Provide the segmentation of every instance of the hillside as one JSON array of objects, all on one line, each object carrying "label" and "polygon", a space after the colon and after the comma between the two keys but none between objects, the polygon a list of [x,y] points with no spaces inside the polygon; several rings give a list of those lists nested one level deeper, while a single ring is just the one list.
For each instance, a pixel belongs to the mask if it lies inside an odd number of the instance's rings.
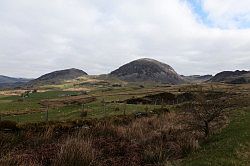
[{"label": "hillside", "polygon": [[234,71],[224,71],[217,74],[208,81],[213,82],[221,82],[235,84],[249,83],[250,81],[250,72],[248,71],[241,70],[243,71],[241,71],[238,70]]},{"label": "hillside", "polygon": [[187,165],[191,166],[204,165],[242,165],[242,166],[250,164],[250,128],[248,127],[250,124],[250,107],[242,109],[238,109],[232,112],[230,118],[230,123],[227,128],[226,128],[220,133],[214,135],[207,140],[211,144],[204,144],[201,149],[194,152],[189,155],[184,159],[180,165],[186,166]]},{"label": "hillside", "polygon": [[22,82],[26,82],[30,81],[30,79],[22,78],[17,78],[11,77],[0,75],[0,83],[11,83]]},{"label": "hillside", "polygon": [[73,69],[69,69],[56,71],[43,75],[40,77],[36,79],[32,80],[29,83],[28,81],[28,86],[46,85],[53,84],[58,84],[63,82],[64,81],[71,80],[77,78],[81,76],[87,75],[87,73],[81,70],[72,68]]},{"label": "hillside", "polygon": [[182,76],[183,78],[192,83],[197,83],[204,82],[209,80],[214,76],[210,75],[192,75],[190,76]]},{"label": "hillside", "polygon": [[174,69],[170,66],[161,62],[157,61],[153,59],[143,58],[144,59],[139,59],[126,64],[122,66],[116,70],[111,72],[110,75],[118,78],[125,81],[132,82],[154,82],[172,84],[179,84],[184,82],[184,80],[181,76],[176,73]]},{"label": "hillside", "polygon": [[31,80],[32,79],[21,78],[17,78],[11,77],[0,75],[0,88],[12,88],[14,87],[21,86]]}]

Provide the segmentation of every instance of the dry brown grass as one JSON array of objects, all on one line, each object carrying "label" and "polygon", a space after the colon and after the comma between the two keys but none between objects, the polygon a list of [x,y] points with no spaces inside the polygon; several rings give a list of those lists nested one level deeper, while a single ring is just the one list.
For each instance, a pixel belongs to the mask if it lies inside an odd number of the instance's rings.
[{"label": "dry brown grass", "polygon": [[[29,90],[23,89],[25,90],[0,90],[0,96],[19,96],[25,92]],[[39,90],[36,92],[45,92],[49,90],[47,90]]]},{"label": "dry brown grass", "polygon": [[[202,132],[188,124],[186,120],[193,120],[192,114],[186,112],[176,111],[171,111],[155,115],[151,114],[146,117],[137,118],[134,116],[123,116],[106,118],[85,123],[81,125],[77,122],[71,122],[68,128],[61,124],[46,124],[40,126],[30,125],[21,128],[27,128],[23,132],[24,138],[13,147],[19,147],[18,151],[11,150],[3,154],[0,161],[6,165],[10,162],[15,162],[19,165],[23,164],[30,165],[65,165],[115,165],[120,166],[135,165],[160,165],[169,161],[181,158],[191,151],[195,150],[199,148],[199,144],[205,138]],[[33,130],[28,130],[29,127]]]},{"label": "dry brown grass", "polygon": [[61,145],[60,150],[56,157],[53,164],[51,165],[58,166],[63,166],[80,165],[84,166],[93,165],[93,163],[96,157],[96,153],[92,145],[92,140],[90,139],[83,139],[79,137],[75,137],[77,138],[68,138],[65,143]]},{"label": "dry brown grass", "polygon": [[243,160],[247,163],[250,164],[250,142],[246,143],[245,145],[241,145],[239,149],[237,150],[236,154],[239,158]]},{"label": "dry brown grass", "polygon": [[179,158],[189,151],[199,148],[199,140],[202,135],[198,131],[194,131],[190,130],[189,126],[181,122],[186,118],[186,115],[172,112],[173,113],[166,113],[160,116],[157,116],[146,118],[137,119],[128,126],[122,126],[117,128],[118,132],[125,138],[127,138],[131,141],[139,144],[142,146],[144,159],[145,164],[157,164],[162,163],[166,160],[175,158]]}]

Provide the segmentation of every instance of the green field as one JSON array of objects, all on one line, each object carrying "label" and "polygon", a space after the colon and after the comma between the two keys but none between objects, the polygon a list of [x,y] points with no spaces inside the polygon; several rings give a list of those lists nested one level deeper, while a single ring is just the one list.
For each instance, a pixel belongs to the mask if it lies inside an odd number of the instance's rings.
[{"label": "green field", "polygon": [[[35,122],[44,121],[46,118],[46,111],[40,107],[43,107],[38,103],[42,100],[47,99],[53,99],[64,98],[61,96],[70,95],[76,95],[80,93],[76,91],[67,92],[69,91],[49,91],[45,92],[29,94],[31,95],[20,102],[21,96],[16,96],[0,97],[0,113],[5,114],[7,113],[11,115],[2,115],[1,120],[12,120],[18,122]],[[103,106],[102,101],[108,102],[122,100],[130,98],[135,95],[124,94],[122,95],[114,95],[117,93],[131,92],[134,89],[130,87],[128,88],[115,89],[111,91],[107,91],[103,92],[103,89],[98,90],[91,92],[91,95],[98,96],[97,101],[89,103],[84,106],[85,110],[88,110],[88,114],[86,118],[100,118],[106,116],[118,115],[123,114],[129,114],[140,111],[145,111],[145,108],[152,109],[160,106],[140,105],[135,105],[112,103],[108,103]],[[72,119],[76,119],[80,118],[82,107],[78,105],[71,105],[57,108],[49,108],[48,120],[57,121]]]},{"label": "green field", "polygon": [[206,144],[202,145],[201,149],[193,153],[186,158],[182,163],[182,165],[198,166],[207,166],[212,165],[210,166],[229,165],[236,166],[240,165],[245,166],[250,165],[250,108],[246,108],[244,109],[236,110],[232,112],[231,117],[231,121],[227,128],[223,129],[221,133],[214,135],[210,138]]},{"label": "green field", "polygon": [[[79,131],[85,133],[85,128],[81,128],[81,123],[92,123],[90,126],[94,132],[87,132],[88,137],[94,141],[104,139],[108,146],[94,147],[100,152],[112,152],[105,157],[113,159],[122,159],[125,163],[129,160],[133,160],[134,156],[129,153],[133,153],[144,156],[136,158],[139,161],[154,165],[161,165],[165,163],[168,165],[200,166],[239,165],[245,166],[250,165],[250,100],[250,85],[238,85],[236,86],[224,84],[210,85],[212,84],[170,86],[148,85],[144,86],[131,84],[125,86],[119,87],[104,86],[96,87],[86,93],[82,93],[76,90],[69,91],[46,89],[49,91],[33,93],[24,99],[20,96],[0,96],[0,108],[1,122],[11,125],[12,121],[19,122],[16,125],[21,127],[22,132],[20,137],[13,132],[11,135],[12,139],[9,139],[9,133],[1,132],[5,136],[0,138],[0,144],[6,145],[5,151],[2,155],[2,161],[7,161],[8,157],[13,161],[8,152],[16,153],[13,147],[26,146],[24,137],[29,135],[28,131],[22,129],[37,126],[38,133],[32,132],[34,145],[39,141],[40,135],[44,135],[44,140],[40,142],[42,146],[57,148],[54,144],[58,144],[58,139],[55,131],[63,129],[74,129],[75,135],[70,136],[75,139]],[[187,120],[195,116],[190,114],[188,106],[198,99],[185,100],[178,102],[168,102],[168,100],[156,106],[157,96],[151,100],[147,97],[149,94],[161,95],[163,91],[174,96],[178,96],[190,93],[193,94],[205,94],[213,96],[205,100],[211,100],[222,105],[225,101],[227,108],[222,108],[225,113],[225,122],[222,118],[212,123],[220,124],[218,130],[210,130],[216,132],[207,137],[199,130],[194,127],[190,128]],[[25,149],[20,149],[19,153],[28,155],[41,156],[37,153],[34,146],[26,152]],[[67,132],[62,131],[59,146],[63,145],[70,134]],[[156,111],[159,110],[162,112],[156,112],[139,117],[129,115],[140,112],[147,112],[152,110]],[[53,101],[49,107],[44,107],[40,103],[44,100]],[[91,102],[81,105],[87,97],[96,98]],[[126,99],[137,100],[136,104],[126,104]],[[151,104],[142,104],[142,100],[150,101]],[[123,159],[123,153],[127,153],[128,159]],[[67,103],[67,100],[78,100],[80,96],[80,100]],[[129,116],[125,116],[113,117],[116,115],[125,115]],[[117,119],[121,120],[122,123],[117,123]],[[96,132],[102,135],[101,137],[95,134]],[[209,107],[209,111],[213,110],[213,107]],[[194,123],[200,119],[193,119]],[[44,123],[36,123],[48,121],[52,122]],[[83,111],[88,112],[86,117]],[[20,142],[11,141],[20,139]],[[44,153],[51,152],[45,149]],[[41,162],[47,158],[42,157]],[[47,130],[40,130],[44,127]],[[47,117],[47,109],[48,108],[48,120]],[[130,150],[126,150],[127,145]],[[18,157],[17,161],[22,161]],[[113,151],[118,153],[112,154]],[[163,95],[162,102],[163,98],[167,97]],[[202,137],[197,137],[197,134]],[[56,154],[59,152],[52,152]]]}]

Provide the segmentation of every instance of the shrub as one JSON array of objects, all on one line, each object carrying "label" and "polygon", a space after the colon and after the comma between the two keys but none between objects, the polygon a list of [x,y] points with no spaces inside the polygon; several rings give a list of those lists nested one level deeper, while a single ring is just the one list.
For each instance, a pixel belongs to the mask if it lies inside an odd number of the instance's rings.
[{"label": "shrub", "polygon": [[190,126],[193,126],[193,128],[204,133],[204,136],[207,137],[210,135],[213,128],[217,127],[219,127],[215,125],[221,125],[221,120],[222,122],[225,118],[225,111],[224,113],[225,106],[217,101],[213,100],[207,100],[207,99],[203,92],[200,92],[195,101],[195,102],[192,103],[191,110],[191,114],[192,116],[191,121],[188,122]]},{"label": "shrub", "polygon": [[160,108],[156,108],[151,111],[151,113],[160,115],[160,114],[164,113],[168,113],[171,111],[167,108],[164,107]]},{"label": "shrub", "polygon": [[119,112],[120,110],[120,108],[119,107],[115,107],[114,110],[115,112]]},{"label": "shrub", "polygon": [[17,123],[13,121],[10,121],[6,120],[4,121],[0,121],[0,130],[6,130],[7,129],[8,130],[17,131],[20,129],[17,127]]},{"label": "shrub", "polygon": [[80,117],[84,118],[82,117],[87,117],[87,111],[81,111],[80,116]]}]

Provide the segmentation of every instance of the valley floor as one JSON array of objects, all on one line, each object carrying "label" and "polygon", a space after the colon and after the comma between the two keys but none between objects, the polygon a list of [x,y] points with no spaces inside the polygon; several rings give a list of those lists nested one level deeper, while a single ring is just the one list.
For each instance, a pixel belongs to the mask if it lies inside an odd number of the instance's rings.
[{"label": "valley floor", "polygon": [[[85,94],[78,91],[65,91],[65,89],[52,89],[30,93],[28,97],[22,97],[23,92],[18,95],[6,94],[0,95],[0,165],[62,165],[104,165],[130,166],[145,165],[149,166],[158,165],[208,166],[225,165],[250,165],[250,84],[239,85],[221,84],[181,85],[176,86],[156,85],[133,85],[118,87],[108,86],[94,89]],[[198,110],[204,111],[208,105],[208,111],[223,110],[223,116],[218,115],[210,126],[211,135],[206,135],[203,128],[197,128],[197,124],[205,122],[194,113]],[[92,96],[96,100],[82,104],[81,100]],[[49,109],[40,104],[45,101],[54,102]],[[214,112],[197,112],[207,116]],[[67,106],[68,101],[72,102]],[[79,101],[75,102],[76,97]]]}]

